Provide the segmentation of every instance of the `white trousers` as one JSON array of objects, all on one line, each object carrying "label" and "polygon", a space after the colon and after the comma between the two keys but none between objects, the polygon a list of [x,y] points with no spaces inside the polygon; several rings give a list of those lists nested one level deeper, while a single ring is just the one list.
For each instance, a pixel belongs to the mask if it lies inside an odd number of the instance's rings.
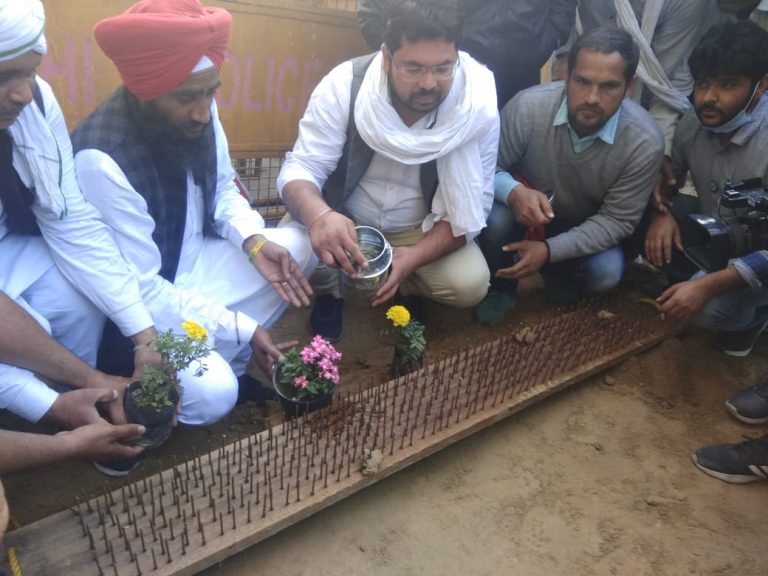
[{"label": "white trousers", "polygon": [[[270,329],[287,308],[288,303],[282,300],[275,290],[256,270],[239,249],[227,240],[204,238],[197,257],[190,269],[177,276],[174,285],[190,293],[194,293],[221,304],[230,310],[245,313],[265,328]],[[252,354],[249,340],[239,342],[216,341],[216,350],[205,361],[208,370],[199,376],[194,376],[195,366],[180,373],[180,380],[184,389],[179,417],[180,422],[191,425],[202,425],[214,422],[228,413],[236,404],[238,388],[237,377],[244,374]],[[290,225],[261,231],[264,236],[286,248],[303,271],[306,277],[310,277],[317,264],[308,236],[302,226]],[[150,300],[146,303],[153,315],[158,330],[177,329],[176,317],[164,320],[161,312],[154,312],[159,306]]]}]

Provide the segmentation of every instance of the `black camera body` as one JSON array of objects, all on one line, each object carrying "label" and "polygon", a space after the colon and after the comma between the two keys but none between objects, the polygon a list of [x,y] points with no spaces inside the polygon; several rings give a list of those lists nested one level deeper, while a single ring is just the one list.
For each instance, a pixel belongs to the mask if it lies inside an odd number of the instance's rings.
[{"label": "black camera body", "polygon": [[[763,186],[762,179],[756,178],[742,181],[729,182],[720,197],[719,218],[698,214],[692,214],[686,217],[682,226],[682,242],[686,256],[700,268],[706,271],[720,270],[726,267],[730,259],[755,251],[768,248],[768,190]],[[722,215],[727,210],[730,214]]]}]

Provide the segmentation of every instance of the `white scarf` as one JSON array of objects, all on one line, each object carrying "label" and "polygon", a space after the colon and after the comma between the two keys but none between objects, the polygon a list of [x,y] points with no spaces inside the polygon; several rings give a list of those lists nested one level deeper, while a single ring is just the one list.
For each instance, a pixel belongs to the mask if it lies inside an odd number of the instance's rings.
[{"label": "white scarf", "polygon": [[42,54],[46,53],[46,42],[43,34],[45,23],[43,7],[39,0],[0,0],[0,61],[6,61],[17,57],[29,51],[33,51]]},{"label": "white scarf", "polygon": [[636,98],[639,102],[643,84],[647,85],[651,92],[669,107],[681,113],[690,108],[690,103],[686,97],[673,87],[662,67],[652,50],[651,43],[665,0],[647,0],[643,13],[641,30],[634,12],[628,0],[614,0],[619,27],[627,31],[633,38],[640,48],[640,60],[637,71],[639,80],[635,94]]},{"label": "white scarf", "polygon": [[66,203],[62,189],[63,164],[60,147],[50,126],[36,103],[32,102],[24,108],[17,120],[8,130],[14,142],[13,153],[14,166],[25,184],[35,186],[36,200],[43,208],[52,210],[59,218],[64,218],[67,213]]},{"label": "white scarf", "polygon": [[[52,130],[36,103],[30,103],[24,109],[14,124],[8,129],[14,143],[13,154],[13,163],[25,184],[34,186],[37,200],[42,207],[53,210],[61,219],[66,215],[66,203],[61,189],[62,177],[62,161],[60,149]],[[44,54],[47,48],[44,34],[45,20],[42,3],[38,0],[0,0],[0,61],[11,60],[31,51]]]},{"label": "white scarf", "polygon": [[[459,65],[447,96],[438,108],[436,124],[430,128],[407,128],[391,104],[387,77],[382,70],[382,55],[380,51],[368,68],[355,103],[355,123],[361,137],[374,151],[392,160],[408,165],[420,165],[436,159],[441,194],[434,197],[432,214],[447,213],[454,236],[474,235],[484,227],[489,206],[484,206],[484,177],[478,137],[493,129],[498,120],[495,85],[492,73],[464,52],[459,52]],[[436,218],[427,218],[422,226],[425,232],[434,226]]]}]

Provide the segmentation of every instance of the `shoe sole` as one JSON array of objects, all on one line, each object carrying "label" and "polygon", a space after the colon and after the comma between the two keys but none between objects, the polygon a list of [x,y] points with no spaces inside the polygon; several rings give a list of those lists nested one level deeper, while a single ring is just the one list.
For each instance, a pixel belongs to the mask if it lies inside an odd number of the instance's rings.
[{"label": "shoe sole", "polygon": [[734,484],[744,484],[751,483],[764,479],[753,475],[736,475],[719,472],[706,468],[699,464],[694,453],[692,456],[693,463],[697,468],[706,474],[716,478],[727,483]]},{"label": "shoe sole", "polygon": [[768,417],[758,418],[749,418],[744,416],[740,414],[736,408],[729,401],[725,401],[725,405],[727,409],[733,417],[742,422],[753,425],[758,425],[768,423]]},{"label": "shoe sole", "polygon": [[744,350],[729,350],[721,349],[724,354],[734,357],[745,357],[749,355],[753,349],[758,339],[762,334],[768,327],[768,321],[766,321],[760,330],[755,336],[752,345],[748,349]]}]

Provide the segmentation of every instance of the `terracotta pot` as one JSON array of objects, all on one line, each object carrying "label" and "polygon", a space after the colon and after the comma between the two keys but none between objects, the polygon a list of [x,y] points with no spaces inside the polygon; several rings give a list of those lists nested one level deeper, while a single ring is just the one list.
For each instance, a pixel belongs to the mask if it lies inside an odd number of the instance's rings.
[{"label": "terracotta pot", "polygon": [[282,368],[279,363],[274,370],[272,379],[274,388],[277,393],[285,415],[289,419],[301,416],[328,406],[331,404],[332,398],[338,384],[333,384],[324,395],[309,399],[302,399],[294,397],[294,390],[291,385],[280,381]]},{"label": "terracotta pot", "polygon": [[134,381],[127,387],[124,399],[124,407],[126,418],[129,422],[143,425],[146,429],[144,436],[134,441],[135,445],[151,448],[157,447],[167,440],[174,426],[174,418],[179,396],[178,390],[173,390],[170,398],[172,406],[158,410],[141,406],[137,402],[133,395],[140,385],[139,381]]}]

